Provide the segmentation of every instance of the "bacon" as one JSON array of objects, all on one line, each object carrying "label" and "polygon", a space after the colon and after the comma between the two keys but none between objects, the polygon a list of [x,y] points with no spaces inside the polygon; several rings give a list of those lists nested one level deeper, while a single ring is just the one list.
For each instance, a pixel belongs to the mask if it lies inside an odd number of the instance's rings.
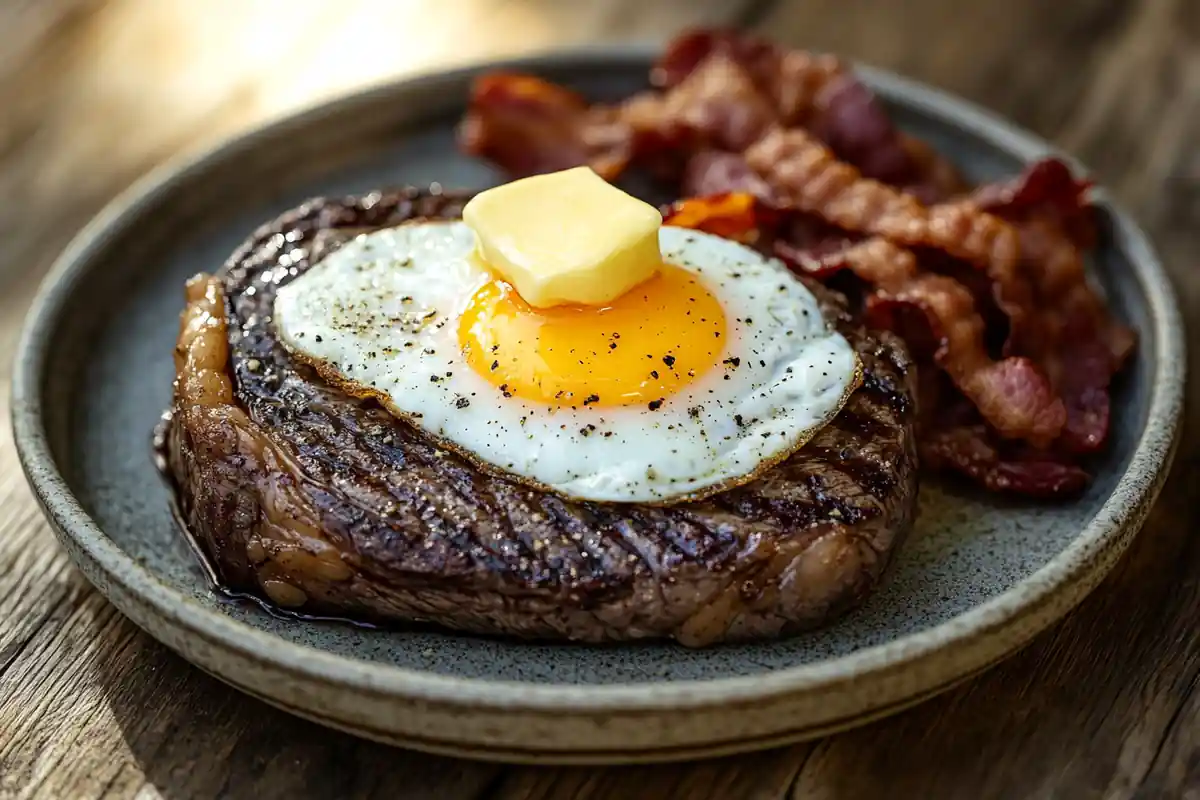
[{"label": "bacon", "polygon": [[776,120],[776,112],[769,98],[761,93],[751,77],[736,60],[720,51],[706,58],[667,93],[644,93],[634,96],[621,107],[620,116],[633,130],[640,159],[644,159],[663,152],[694,152],[700,149],[714,148],[739,152],[758,139]]},{"label": "bacon", "polygon": [[1075,178],[1069,166],[1059,158],[1047,157],[1031,164],[1019,175],[1012,179],[979,187],[971,196],[979,208],[1012,221],[1020,221],[1035,218],[1054,220],[1079,249],[1089,249],[1095,244],[1095,225],[1094,210],[1087,199],[1093,182]]},{"label": "bacon", "polygon": [[928,432],[919,439],[919,453],[922,465],[931,470],[956,472],[995,492],[1016,494],[1049,499],[1056,499],[1077,495],[1090,484],[1089,474],[1078,466],[1043,453],[1026,453],[1015,457],[1003,455],[992,443],[987,428],[981,424],[952,427]]},{"label": "bacon", "polygon": [[834,56],[797,50],[784,50],[763,38],[729,29],[702,29],[683,33],[670,42],[651,72],[651,85],[668,92],[681,84],[709,58],[727,59],[739,65],[761,94],[770,100],[780,124],[800,124],[811,116],[816,108],[818,95],[833,80],[846,72],[843,64]]},{"label": "bacon", "polygon": [[820,91],[816,103],[820,113],[815,114],[808,130],[842,160],[854,165],[864,176],[899,187],[916,180],[916,165],[893,123],[874,93],[853,75],[846,73],[833,78]]},{"label": "bacon", "polygon": [[771,201],[772,193],[768,184],[751,169],[740,154],[707,148],[695,154],[688,159],[681,178],[681,194],[685,197],[702,197],[727,193],[748,193],[766,201]]},{"label": "bacon", "polygon": [[[959,283],[945,276],[925,274],[897,281],[889,276],[867,300],[866,319],[872,327],[899,330],[896,320],[897,307],[907,306],[917,310],[923,315],[937,344],[933,359],[1001,436],[1025,440],[1036,446],[1045,446],[1058,437],[1066,422],[1067,412],[1042,371],[1029,359],[1016,356],[993,361],[987,353],[984,343],[984,326],[969,291]],[[860,252],[876,244],[869,242],[849,249]]]},{"label": "bacon", "polygon": [[846,230],[878,236],[907,246],[937,248],[983,269],[991,280],[997,305],[1006,313],[1012,327],[1019,329],[1032,306],[1032,291],[1020,271],[1018,232],[999,218],[979,211],[970,200],[925,207],[912,196],[861,175],[854,167],[838,160],[831,151],[810,135],[799,129],[775,129],[745,152],[747,164],[771,186],[774,195],[790,206],[819,216]]},{"label": "bacon", "polygon": [[841,254],[862,238],[829,224],[817,216],[793,213],[786,216],[777,226],[771,248],[772,252],[794,271],[803,273],[819,280],[830,278],[846,267],[846,262]]},{"label": "bacon", "polygon": [[466,119],[459,133],[465,151],[490,159],[515,177],[585,164],[612,180],[633,162],[649,166],[660,176],[677,177],[688,156],[708,147],[741,152],[772,125],[805,126],[824,139],[838,156],[856,165],[864,175],[900,186],[910,186],[925,199],[942,199],[957,182],[949,165],[919,143],[899,134],[873,92],[832,56],[782,49],[760,38],[727,30],[702,30],[681,35],[669,47],[650,75],[658,91],[643,92],[616,106],[588,105],[576,94],[529,75],[498,73],[477,79]]},{"label": "bacon", "polygon": [[1061,445],[1072,452],[1095,452],[1107,438],[1110,413],[1109,385],[1136,345],[1134,331],[1113,319],[1088,280],[1081,251],[1095,243],[1094,211],[1087,199],[1091,183],[1075,179],[1066,163],[1051,157],[1034,163],[1013,180],[980,188],[973,195],[973,203],[1011,221],[1019,231],[1026,272],[1032,276],[1040,312],[1032,326],[1037,336],[1015,344],[1045,365],[1066,405],[1067,419]]},{"label": "bacon", "polygon": [[[726,29],[688,31],[674,39],[651,71],[651,82],[674,110],[671,116],[679,117],[679,109],[694,103],[695,88],[688,85],[700,74],[720,63],[722,72],[738,71],[738,79],[726,81],[720,90],[720,105],[746,104],[760,125],[767,110],[772,122],[783,127],[804,127],[824,142],[838,157],[856,166],[865,176],[898,186],[911,187],[917,195],[930,202],[944,199],[962,190],[963,182],[951,165],[922,143],[899,132],[875,94],[836,57],[799,50],[783,50],[766,39]],[[702,123],[703,113],[692,117],[705,140],[722,140],[720,114],[711,127]],[[699,106],[715,103],[717,94],[710,87]],[[741,150],[747,143],[726,149]]]},{"label": "bacon", "polygon": [[951,162],[939,154],[924,142],[913,137],[900,134],[901,141],[914,165],[914,173],[913,182],[903,187],[903,191],[912,195],[924,204],[930,205],[961,194],[967,189],[967,184]]},{"label": "bacon", "polygon": [[492,161],[514,177],[518,177],[587,165],[607,179],[614,179],[625,169],[632,155],[632,132],[616,111],[602,106],[589,106],[580,95],[533,76],[509,73],[492,73],[478,78],[473,84],[467,112],[458,132],[460,146],[467,153]]},{"label": "bacon", "polygon": [[651,68],[650,77],[651,85],[659,89],[668,90],[680,84],[703,62],[711,56],[719,54],[730,58],[742,65],[761,83],[775,72],[781,56],[779,48],[767,39],[731,29],[717,28],[688,30],[678,35],[668,43],[663,53]]}]

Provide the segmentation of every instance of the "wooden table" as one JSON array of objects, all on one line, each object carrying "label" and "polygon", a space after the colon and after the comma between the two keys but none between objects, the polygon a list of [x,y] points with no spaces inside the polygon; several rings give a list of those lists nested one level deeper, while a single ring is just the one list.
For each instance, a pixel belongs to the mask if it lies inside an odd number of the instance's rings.
[{"label": "wooden table", "polygon": [[[662,36],[691,24],[740,23],[792,44],[832,50],[904,72],[986,104],[1080,155],[1148,227],[1172,270],[1185,307],[1194,319],[1200,296],[1194,265],[1200,254],[1200,0],[795,0],[591,0],[379,0],[242,2],[238,0],[5,0],[0,11],[0,277],[0,367],[6,383],[15,333],[36,279],[74,231],[110,197],[155,162],[350,86],[451,63],[597,39]],[[1200,451],[1193,404],[1173,478],[1139,540],[1109,580],[1070,618],[998,669],[912,711],[855,732],[759,755],[677,766],[604,769],[507,768],[426,756],[360,741],[283,715],[208,678],[135,629],[82,580],[53,539],[20,475],[8,430],[0,431],[0,797],[308,797],[469,798],[1096,797],[1200,797],[1200,636],[1200,538],[1192,533]]]}]

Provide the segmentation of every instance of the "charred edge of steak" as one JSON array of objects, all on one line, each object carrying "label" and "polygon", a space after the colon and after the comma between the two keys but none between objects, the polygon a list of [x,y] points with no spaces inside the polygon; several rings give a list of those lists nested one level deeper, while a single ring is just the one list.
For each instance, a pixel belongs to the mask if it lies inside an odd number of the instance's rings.
[{"label": "charred edge of steak", "polygon": [[[568,502],[480,472],[372,403],[342,395],[292,359],[278,342],[270,319],[276,290],[354,234],[420,217],[457,218],[466,197],[410,190],[358,198],[314,200],[258,230],[203,287],[191,290],[177,357],[176,397],[169,433],[168,460],[186,522],[229,588],[263,594],[282,607],[376,621],[428,621],[465,631],[584,641],[669,637],[691,646],[777,636],[824,623],[859,603],[878,581],[912,524],[917,484],[912,426],[915,369],[897,338],[855,328],[839,296],[813,284],[824,312],[854,344],[864,363],[865,380],[840,415],[803,449],[753,483],[699,502],[661,508]],[[186,319],[201,316],[214,292],[224,297],[225,317],[200,325],[204,336],[189,335]],[[199,375],[215,363],[230,386],[209,391]]]}]

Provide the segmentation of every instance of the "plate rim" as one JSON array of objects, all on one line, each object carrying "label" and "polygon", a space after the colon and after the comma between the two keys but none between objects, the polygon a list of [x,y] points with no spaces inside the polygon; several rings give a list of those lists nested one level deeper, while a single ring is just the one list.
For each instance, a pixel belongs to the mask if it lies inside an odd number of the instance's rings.
[{"label": "plate rim", "polygon": [[[1145,376],[1152,386],[1147,417],[1127,467],[1095,516],[1063,550],[1010,589],[932,627],[834,658],[754,675],[664,682],[638,681],[616,684],[543,684],[504,679],[454,677],[343,656],[280,638],[206,608],[164,583],[111,540],[85,511],[56,465],[43,424],[42,375],[51,366],[48,351],[63,307],[96,256],[125,225],[210,165],[318,118],[420,85],[460,81],[483,69],[539,69],[572,65],[598,68],[645,63],[658,53],[660,42],[632,42],[543,51],[515,58],[491,59],[396,79],[332,98],[221,141],[202,152],[169,160],[121,193],[75,236],[44,278],[26,315],[17,348],[12,385],[12,426],[20,463],[41,507],[60,536],[71,540],[111,581],[190,634],[256,662],[310,680],[350,688],[363,695],[407,698],[450,706],[547,712],[675,711],[762,702],[771,698],[822,691],[912,667],[941,652],[1017,629],[1024,618],[1069,590],[1075,593],[1006,653],[1012,652],[1069,611],[1090,589],[1077,587],[1107,571],[1140,526],[1164,483],[1180,433],[1186,366],[1185,334],[1173,284],[1144,232],[1100,187],[1094,197],[1113,220],[1115,245],[1128,255],[1149,310],[1150,326],[1160,351]],[[1047,155],[1061,156],[1078,169],[1087,171],[1074,159],[1032,133],[967,100],[884,70],[856,63],[856,71],[881,94],[1027,161]],[[99,587],[111,601],[113,589]]]}]

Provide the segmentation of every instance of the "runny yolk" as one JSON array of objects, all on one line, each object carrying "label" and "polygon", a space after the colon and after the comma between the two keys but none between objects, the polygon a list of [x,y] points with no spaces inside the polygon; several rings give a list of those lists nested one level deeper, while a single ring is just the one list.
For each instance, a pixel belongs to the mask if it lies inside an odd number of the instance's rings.
[{"label": "runny yolk", "polygon": [[468,364],[503,392],[528,400],[564,406],[654,404],[668,398],[716,364],[725,347],[726,323],[722,306],[692,272],[665,264],[656,275],[603,307],[561,306],[544,309],[531,308],[505,281],[494,280],[481,287],[471,299],[460,321],[459,338]]}]

